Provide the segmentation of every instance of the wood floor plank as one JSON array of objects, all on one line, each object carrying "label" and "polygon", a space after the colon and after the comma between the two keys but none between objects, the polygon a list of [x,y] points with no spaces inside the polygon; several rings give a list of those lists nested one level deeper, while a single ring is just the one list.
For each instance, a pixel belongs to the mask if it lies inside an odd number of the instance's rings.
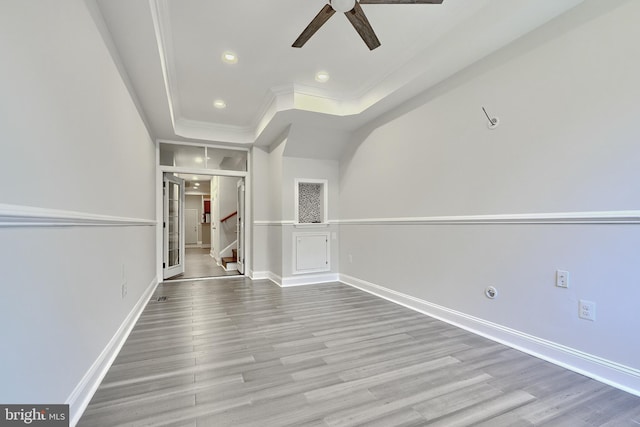
[{"label": "wood floor plank", "polygon": [[[228,279],[160,284],[80,421],[79,427],[152,426],[198,427],[251,426],[372,426],[465,425],[522,427],[527,426],[636,426],[640,424],[640,399],[554,365],[340,283],[281,288],[268,281],[252,281],[241,276]],[[167,296],[167,300],[159,303],[158,296]]]},{"label": "wood floor plank", "polygon": [[409,408],[413,408],[420,403],[427,401],[441,395],[472,386],[483,382],[491,377],[485,374],[481,374],[461,381],[449,382],[438,387],[428,388],[422,391],[397,399],[387,399],[383,401],[377,400],[374,404],[351,408],[346,409],[340,412],[330,415],[325,418],[325,422],[330,426],[347,426],[360,425],[389,415]]},{"label": "wood floor plank", "polygon": [[183,410],[184,408],[191,409],[195,407],[195,394],[191,394],[180,396],[165,396],[161,397],[157,396],[152,400],[148,400],[143,403],[138,401],[125,401],[121,403],[99,409],[91,409],[84,415],[83,422],[95,425],[106,425],[110,423],[117,425],[145,420],[162,412]]},{"label": "wood floor plank", "polygon": [[449,415],[440,418],[436,421],[429,424],[434,427],[460,427],[476,425],[480,422],[490,419],[505,412],[514,410],[534,400],[535,397],[521,390],[516,390],[498,398],[485,401]]},{"label": "wood floor plank", "polygon": [[503,394],[500,390],[485,383],[477,383],[439,396],[414,406],[414,409],[421,414],[427,420],[434,420],[479,403],[484,402],[497,397]]},{"label": "wood floor plank", "polygon": [[408,334],[397,334],[375,339],[362,341],[349,345],[345,345],[341,347],[326,348],[323,343],[321,349],[304,352],[298,352],[281,358],[282,364],[289,364],[298,363],[305,360],[319,358],[336,357],[340,354],[344,354],[350,357],[359,357],[379,350],[377,349],[387,345],[395,346],[400,345],[401,342],[411,344],[415,342]]},{"label": "wood floor plank", "polygon": [[310,401],[322,400],[340,395],[346,395],[355,390],[367,389],[394,380],[421,374],[438,369],[453,363],[458,363],[457,360],[451,357],[444,357],[442,358],[417,364],[359,379],[345,382],[335,385],[314,390],[305,393],[305,397]]}]

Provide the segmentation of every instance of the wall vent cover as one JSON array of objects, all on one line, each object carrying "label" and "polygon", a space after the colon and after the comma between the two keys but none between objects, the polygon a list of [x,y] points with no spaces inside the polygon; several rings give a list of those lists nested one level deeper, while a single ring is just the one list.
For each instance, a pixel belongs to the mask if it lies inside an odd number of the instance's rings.
[{"label": "wall vent cover", "polygon": [[167,301],[167,297],[165,296],[160,296],[162,297],[158,297],[157,300],[159,302],[163,302]]}]

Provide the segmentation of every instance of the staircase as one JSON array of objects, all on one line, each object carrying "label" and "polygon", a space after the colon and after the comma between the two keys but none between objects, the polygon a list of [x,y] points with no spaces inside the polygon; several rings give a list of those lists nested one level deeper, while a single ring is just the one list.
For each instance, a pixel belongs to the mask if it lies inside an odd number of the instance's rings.
[{"label": "staircase", "polygon": [[237,269],[237,249],[232,249],[232,256],[230,257],[223,257],[221,260],[223,268],[227,271],[233,270]]}]

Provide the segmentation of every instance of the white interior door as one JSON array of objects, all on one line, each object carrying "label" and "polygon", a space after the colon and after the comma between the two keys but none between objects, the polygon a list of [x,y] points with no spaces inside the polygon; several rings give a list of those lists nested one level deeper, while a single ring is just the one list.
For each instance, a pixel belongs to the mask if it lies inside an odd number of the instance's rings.
[{"label": "white interior door", "polygon": [[211,178],[210,188],[211,212],[211,245],[210,254],[218,264],[220,261],[219,253],[220,249],[219,229],[218,229],[220,216],[218,188],[219,179],[216,175]]},{"label": "white interior door", "polygon": [[245,192],[244,179],[239,179],[237,187],[237,251],[237,268],[240,274],[244,274],[244,221],[245,199]]},{"label": "white interior door", "polygon": [[176,177],[171,174],[165,173],[163,176],[163,230],[164,234],[163,243],[164,248],[163,263],[163,278],[169,278],[184,273],[184,250],[185,246],[184,233],[184,180]]},{"label": "white interior door", "polygon": [[193,245],[198,243],[198,224],[199,226],[198,209],[185,209],[185,244]]}]

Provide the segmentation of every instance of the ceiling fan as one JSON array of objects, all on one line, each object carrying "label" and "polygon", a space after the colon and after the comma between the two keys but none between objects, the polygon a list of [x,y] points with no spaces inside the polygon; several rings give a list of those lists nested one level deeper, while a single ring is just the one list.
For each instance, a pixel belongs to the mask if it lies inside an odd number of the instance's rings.
[{"label": "ceiling fan", "polygon": [[343,12],[371,51],[381,45],[360,4],[441,4],[444,0],[330,0],[305,29],[291,47],[301,48],[330,17],[336,12]]}]

